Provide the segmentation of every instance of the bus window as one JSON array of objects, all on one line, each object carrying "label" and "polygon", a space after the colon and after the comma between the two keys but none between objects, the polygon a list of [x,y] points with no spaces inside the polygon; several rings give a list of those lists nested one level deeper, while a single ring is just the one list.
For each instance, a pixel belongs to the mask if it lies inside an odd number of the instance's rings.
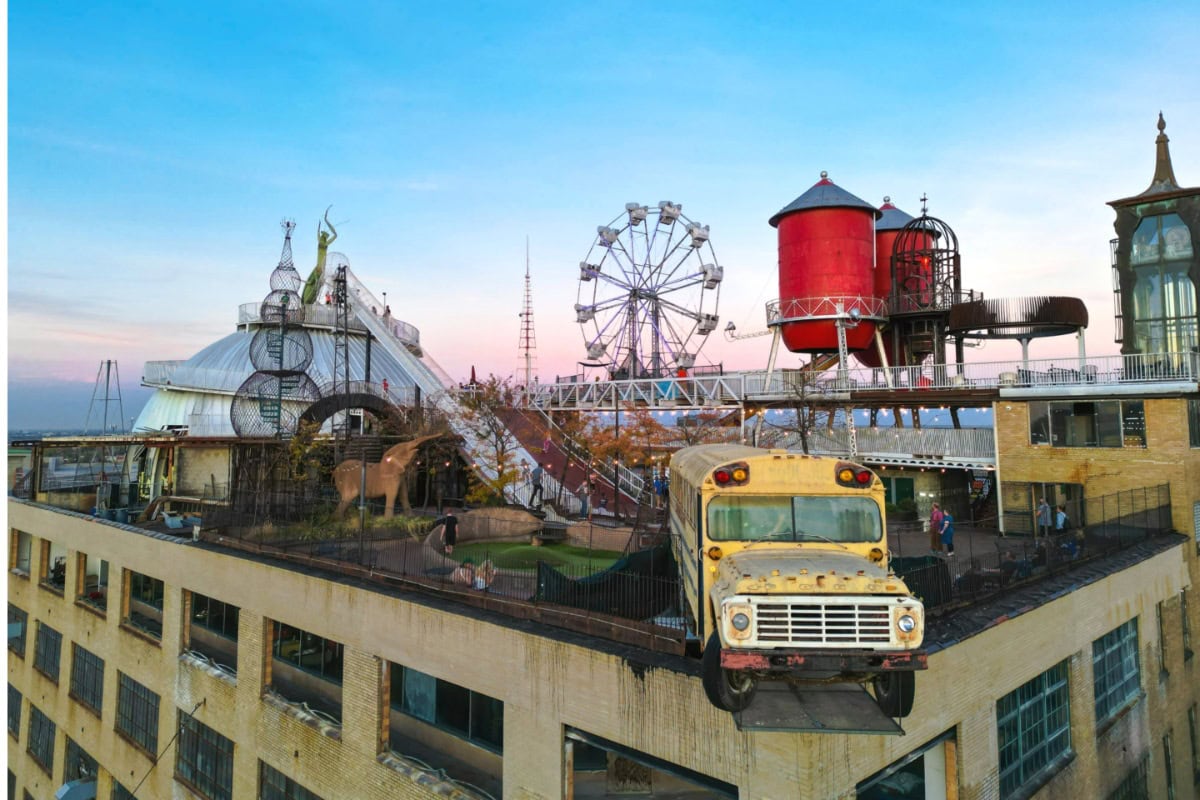
[{"label": "bus window", "polygon": [[879,541],[882,536],[882,525],[878,506],[871,498],[836,496],[729,496],[715,497],[708,506],[708,538],[715,541],[802,541],[869,542]]}]

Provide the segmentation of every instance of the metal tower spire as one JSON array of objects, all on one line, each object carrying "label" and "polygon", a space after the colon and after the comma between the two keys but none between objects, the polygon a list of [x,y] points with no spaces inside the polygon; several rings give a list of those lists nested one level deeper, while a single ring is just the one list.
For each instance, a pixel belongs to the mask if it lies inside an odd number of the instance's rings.
[{"label": "metal tower spire", "polygon": [[527,235],[526,244],[526,266],[524,284],[524,297],[523,308],[520,313],[521,325],[519,348],[523,378],[524,396],[527,402],[529,395],[530,388],[535,379],[536,341],[534,325],[529,254],[529,240]]}]

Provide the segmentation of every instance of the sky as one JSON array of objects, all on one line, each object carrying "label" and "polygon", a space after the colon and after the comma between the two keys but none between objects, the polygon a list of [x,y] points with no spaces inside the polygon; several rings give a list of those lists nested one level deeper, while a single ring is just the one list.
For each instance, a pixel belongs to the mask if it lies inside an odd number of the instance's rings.
[{"label": "sky", "polygon": [[[823,170],[845,190],[878,205],[884,197],[916,216],[921,197],[959,235],[964,284],[991,297],[1055,294],[1083,297],[1089,308],[1088,353],[1114,353],[1109,243],[1114,213],[1104,203],[1144,191],[1153,173],[1157,114],[1165,114],[1176,176],[1184,186],[1200,185],[1199,5],[1132,3],[895,4],[697,3],[324,3],[16,3],[8,12],[8,407],[10,428],[83,425],[101,360],[118,360],[125,397],[137,404],[143,362],[186,358],[235,329],[238,305],[261,301],[281,248],[280,219],[295,218],[294,261],[303,276],[315,263],[316,226],[327,206],[353,270],[403,319],[419,327],[425,348],[453,377],[516,369],[528,236],[539,377],[574,374],[585,353],[575,314],[579,268],[597,232],[632,202],[681,202],[685,214],[710,226],[714,252],[725,269],[718,314],[744,332],[764,329],[764,304],[778,296],[776,234],[766,220],[814,184]],[[701,355],[730,369],[765,368],[769,337],[730,342],[714,333]],[[1076,353],[1073,337],[1034,343],[1033,358]],[[992,342],[968,355],[978,361],[1017,358],[1016,345]]]}]

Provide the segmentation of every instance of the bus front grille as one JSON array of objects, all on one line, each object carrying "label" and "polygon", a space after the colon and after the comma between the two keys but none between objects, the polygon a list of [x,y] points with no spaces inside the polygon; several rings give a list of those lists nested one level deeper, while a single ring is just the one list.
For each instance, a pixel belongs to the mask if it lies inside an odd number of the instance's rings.
[{"label": "bus front grille", "polygon": [[777,645],[846,647],[885,644],[891,641],[891,605],[875,602],[858,603],[852,602],[821,603],[820,602],[770,602],[756,604],[756,638],[760,643]]}]

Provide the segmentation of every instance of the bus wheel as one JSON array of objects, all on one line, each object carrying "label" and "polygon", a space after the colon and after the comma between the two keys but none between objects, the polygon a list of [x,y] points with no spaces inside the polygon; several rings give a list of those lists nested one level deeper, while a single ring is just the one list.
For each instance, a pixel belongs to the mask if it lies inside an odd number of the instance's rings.
[{"label": "bus wheel", "polygon": [[882,711],[889,717],[902,718],[910,714],[914,703],[915,687],[915,672],[909,671],[894,671],[878,675],[873,680],[875,698]]},{"label": "bus wheel", "polygon": [[741,711],[749,705],[754,696],[757,686],[757,681],[755,677],[747,673],[723,669],[720,665],[721,644],[718,635],[712,634],[705,648],[702,659],[702,680],[705,691],[711,703],[722,710],[732,712]]}]

